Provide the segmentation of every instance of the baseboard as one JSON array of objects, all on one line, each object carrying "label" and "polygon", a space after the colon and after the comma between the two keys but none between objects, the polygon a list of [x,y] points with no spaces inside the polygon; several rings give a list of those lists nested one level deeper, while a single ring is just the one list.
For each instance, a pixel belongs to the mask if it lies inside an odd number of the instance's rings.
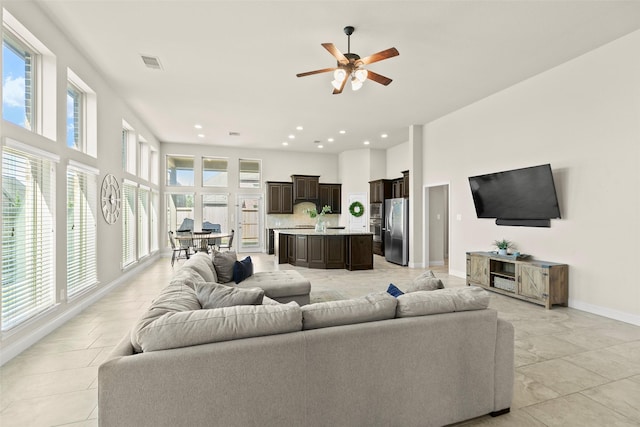
[{"label": "baseboard", "polygon": [[141,263],[125,272],[115,280],[108,284],[101,287],[76,304],[62,312],[54,316],[51,320],[47,320],[44,325],[34,329],[10,344],[7,345],[3,344],[0,354],[0,367],[6,363],[70,320],[74,317],[93,304],[98,301],[114,289],[121,285],[132,278],[142,270],[147,268],[149,264],[157,259],[159,255],[158,253],[147,258]]},{"label": "baseboard", "polygon": [[434,260],[430,260],[429,263],[430,266],[441,266],[445,265],[444,261],[442,260],[437,260],[439,261]]},{"label": "baseboard", "polygon": [[422,269],[426,268],[425,267],[423,263],[417,263],[409,262],[408,265],[409,268]]},{"label": "baseboard", "polygon": [[616,310],[587,303],[577,300],[569,298],[568,305],[569,307],[616,320],[635,325],[640,327],[640,316],[633,314]]},{"label": "baseboard", "polygon": [[448,274],[456,277],[466,279],[466,271],[462,271],[462,272],[450,269]]}]

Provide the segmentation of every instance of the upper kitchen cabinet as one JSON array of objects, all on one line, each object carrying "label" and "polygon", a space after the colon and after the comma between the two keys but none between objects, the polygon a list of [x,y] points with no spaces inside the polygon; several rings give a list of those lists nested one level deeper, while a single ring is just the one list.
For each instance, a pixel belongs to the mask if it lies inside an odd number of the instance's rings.
[{"label": "upper kitchen cabinet", "polygon": [[293,184],[289,182],[267,182],[267,214],[293,214]]},{"label": "upper kitchen cabinet", "polygon": [[370,203],[383,203],[385,199],[390,198],[392,193],[392,184],[390,180],[382,179],[377,180],[369,182],[370,186]]},{"label": "upper kitchen cabinet", "polygon": [[341,213],[341,184],[319,184],[319,198],[318,211],[320,212],[322,208],[326,205],[331,206],[331,212],[337,214]]},{"label": "upper kitchen cabinet", "polygon": [[319,176],[299,175],[292,175],[293,187],[293,203],[308,201],[316,203],[319,201]]}]

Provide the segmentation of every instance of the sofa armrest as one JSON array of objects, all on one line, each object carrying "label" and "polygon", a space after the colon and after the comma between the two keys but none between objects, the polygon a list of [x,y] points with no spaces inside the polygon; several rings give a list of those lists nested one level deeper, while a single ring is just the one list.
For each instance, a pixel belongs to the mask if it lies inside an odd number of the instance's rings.
[{"label": "sofa armrest", "polygon": [[497,329],[495,359],[495,374],[494,385],[495,389],[494,396],[494,411],[500,411],[510,408],[512,401],[514,385],[514,328],[511,323],[502,319],[498,318]]}]

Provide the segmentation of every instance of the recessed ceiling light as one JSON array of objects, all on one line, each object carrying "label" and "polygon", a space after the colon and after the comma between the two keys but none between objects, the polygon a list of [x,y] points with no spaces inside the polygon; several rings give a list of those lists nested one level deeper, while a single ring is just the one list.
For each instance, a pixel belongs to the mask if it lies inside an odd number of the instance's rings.
[{"label": "recessed ceiling light", "polygon": [[297,125],[296,130],[300,130],[299,131],[303,130],[303,126],[298,126]]},{"label": "recessed ceiling light", "polygon": [[202,125],[198,124],[196,124],[195,123],[194,128],[198,129],[202,129]]},{"label": "recessed ceiling light", "polygon": [[368,141],[364,141],[363,143],[364,145],[368,145],[371,143]]},{"label": "recessed ceiling light", "polygon": [[288,146],[288,142],[285,141],[283,142],[282,143],[283,146]]},{"label": "recessed ceiling light", "polygon": [[323,146],[322,144],[318,144],[320,145],[316,145],[318,146],[316,147],[320,149],[324,147]]},{"label": "recessed ceiling light", "polygon": [[382,135],[381,133],[381,138],[386,138],[389,136],[385,133],[383,133]]},{"label": "recessed ceiling light", "polygon": [[328,138],[327,141],[330,142],[334,142],[334,138]]},{"label": "recessed ceiling light", "polygon": [[295,139],[295,135],[291,134],[287,137],[290,139]]},{"label": "recessed ceiling light", "polygon": [[341,134],[345,134],[346,132],[346,130],[340,130],[339,133]]},{"label": "recessed ceiling light", "polygon": [[204,138],[205,136],[206,135],[201,133],[197,135],[199,138]]}]

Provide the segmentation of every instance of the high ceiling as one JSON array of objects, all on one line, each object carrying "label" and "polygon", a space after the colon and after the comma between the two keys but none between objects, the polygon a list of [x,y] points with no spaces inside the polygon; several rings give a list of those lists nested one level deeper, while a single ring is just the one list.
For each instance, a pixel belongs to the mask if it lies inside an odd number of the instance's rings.
[{"label": "high ceiling", "polygon": [[[409,125],[426,123],[582,54],[640,28],[640,1],[563,1],[559,0],[495,1],[204,1],[163,1],[37,0],[44,10],[88,58],[147,125],[160,141],[243,147],[333,153],[365,147],[363,141],[370,141],[369,148],[386,148],[407,141]],[[335,61],[320,43],[331,42],[343,52],[347,52],[347,38],[342,29],[349,24],[355,27],[350,49],[362,57],[395,46],[401,55],[369,66],[371,70],[394,79],[388,87],[367,80],[361,90],[354,92],[347,86],[341,95],[332,95],[331,72],[297,79],[296,73],[335,66]],[[145,67],[140,55],[157,56],[164,69],[155,70]]]}]

